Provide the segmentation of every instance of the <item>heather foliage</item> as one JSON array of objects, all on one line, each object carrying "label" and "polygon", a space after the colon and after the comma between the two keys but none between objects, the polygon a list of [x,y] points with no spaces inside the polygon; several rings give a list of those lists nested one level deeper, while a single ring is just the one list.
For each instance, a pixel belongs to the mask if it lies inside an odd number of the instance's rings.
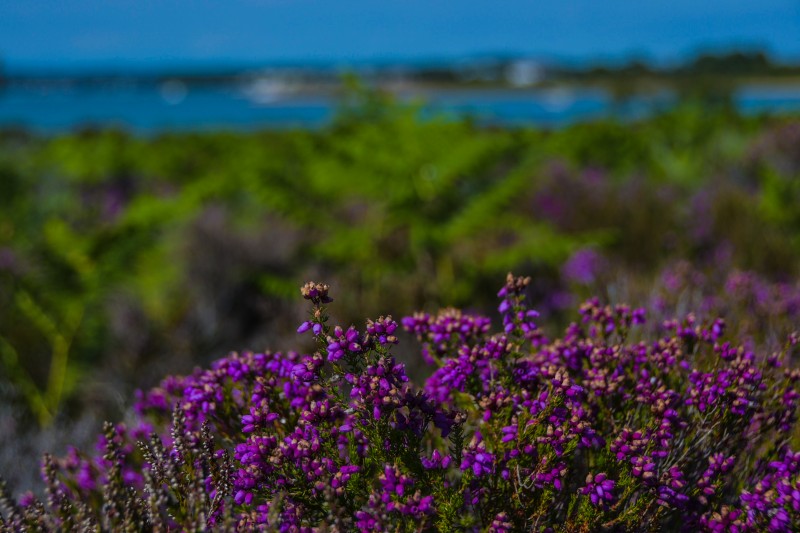
[{"label": "heather foliage", "polygon": [[[726,331],[725,320],[687,317],[648,323],[645,310],[586,301],[560,338],[550,339],[537,324],[538,314],[525,303],[531,279],[509,276],[499,295],[499,322],[451,309],[405,317],[398,324],[390,315],[367,321],[363,327],[334,325],[327,311],[332,301],[327,284],[308,282],[301,291],[312,307],[297,333],[314,339],[314,353],[235,353],[185,377],[167,377],[159,386],[138,396],[136,420],[130,425],[107,425],[94,457],[74,450],[60,460],[47,456],[44,462],[45,502],[29,494],[14,502],[5,491],[0,501],[3,525],[15,529],[157,530],[434,531],[598,530],[791,531],[800,528],[800,455],[797,451],[797,403],[800,398],[800,371],[793,368],[800,336],[792,332],[776,351],[754,351]],[[415,336],[433,373],[423,383],[413,384],[392,352],[401,329]]]}]

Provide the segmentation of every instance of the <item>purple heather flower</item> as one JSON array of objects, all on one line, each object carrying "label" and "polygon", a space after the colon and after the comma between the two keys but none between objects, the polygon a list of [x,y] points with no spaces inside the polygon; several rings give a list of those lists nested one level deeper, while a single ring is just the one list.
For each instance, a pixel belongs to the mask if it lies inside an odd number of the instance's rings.
[{"label": "purple heather flower", "polygon": [[431,458],[423,457],[420,459],[425,469],[444,469],[448,468],[451,462],[451,457],[447,455],[442,455],[439,451],[435,449],[432,453]]},{"label": "purple heather flower", "polygon": [[592,249],[584,248],[576,251],[567,261],[562,268],[562,275],[567,281],[585,285],[593,283],[604,268],[606,262],[602,255]]},{"label": "purple heather flower", "polygon": [[356,329],[352,325],[345,333],[342,328],[337,326],[334,330],[334,335],[327,338],[327,343],[328,360],[332,362],[338,361],[348,353],[355,355],[363,354],[369,347],[367,343],[368,339],[362,337]]},{"label": "purple heather flower", "polygon": [[512,425],[510,426],[506,426],[501,429],[502,436],[501,441],[504,442],[511,442],[517,438],[517,425]]},{"label": "purple heather flower", "polygon": [[614,480],[608,479],[606,473],[599,473],[595,475],[589,474],[586,479],[586,485],[581,489],[581,493],[585,495],[589,495],[592,504],[603,509],[608,509],[616,500],[613,492],[616,484]]},{"label": "purple heather flower", "polygon": [[381,345],[394,344],[398,344],[398,339],[394,334],[398,326],[396,322],[392,319],[391,315],[384,317],[382,316],[375,321],[368,320],[366,329],[368,334],[376,338]]},{"label": "purple heather flower", "polygon": [[301,289],[301,293],[305,299],[311,300],[314,304],[318,305],[324,303],[330,303],[334,300],[328,296],[329,286],[325,284],[308,281]]},{"label": "purple heather flower", "polygon": [[508,516],[506,512],[501,512],[496,515],[492,522],[489,526],[488,531],[490,533],[510,533],[513,529],[513,525],[510,521]]},{"label": "purple heather flower", "polygon": [[26,508],[32,506],[36,502],[36,498],[32,491],[27,491],[21,495],[18,501],[18,503],[22,508]]},{"label": "purple heather flower", "polygon": [[472,470],[473,474],[478,478],[490,473],[494,470],[494,455],[487,452],[481,433],[477,430],[470,444],[463,452],[460,468],[463,471]]},{"label": "purple heather flower", "polygon": [[631,461],[633,468],[631,472],[633,476],[641,478],[646,483],[650,484],[655,483],[656,471],[656,466],[651,457],[644,455],[646,456],[637,456],[632,458]]}]

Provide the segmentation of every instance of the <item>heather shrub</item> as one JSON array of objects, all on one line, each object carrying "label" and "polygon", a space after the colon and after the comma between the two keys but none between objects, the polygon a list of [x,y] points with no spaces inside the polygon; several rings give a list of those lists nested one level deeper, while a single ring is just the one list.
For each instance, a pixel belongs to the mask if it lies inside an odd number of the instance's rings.
[{"label": "heather shrub", "polygon": [[[72,450],[65,458],[44,457],[44,501],[29,493],[14,501],[5,490],[0,500],[3,525],[13,529],[191,530],[374,531],[560,531],[627,530],[792,531],[800,527],[800,455],[797,451],[798,370],[793,367],[800,336],[791,332],[776,350],[750,349],[744,338],[727,334],[725,320],[688,317],[648,323],[646,310],[587,301],[560,337],[550,339],[537,324],[537,313],[525,304],[530,279],[510,276],[499,293],[499,321],[449,308],[435,314],[417,313],[395,322],[390,315],[367,321],[363,327],[334,325],[327,310],[332,301],[327,285],[309,282],[301,289],[312,308],[297,332],[316,344],[312,353],[235,353],[187,376],[166,378],[158,387],[139,394],[134,418],[127,424],[107,425],[94,455]],[[421,384],[411,384],[403,365],[392,355],[402,330],[415,337],[432,372]]]}]

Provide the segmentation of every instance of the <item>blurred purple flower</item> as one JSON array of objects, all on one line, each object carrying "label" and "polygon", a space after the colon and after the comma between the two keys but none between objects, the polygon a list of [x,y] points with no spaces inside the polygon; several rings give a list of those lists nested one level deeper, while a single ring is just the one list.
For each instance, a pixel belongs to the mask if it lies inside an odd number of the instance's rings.
[{"label": "blurred purple flower", "polygon": [[565,263],[562,268],[562,275],[567,281],[584,285],[588,285],[596,281],[598,277],[607,267],[607,262],[603,256],[595,250],[588,248],[576,250],[572,255]]}]

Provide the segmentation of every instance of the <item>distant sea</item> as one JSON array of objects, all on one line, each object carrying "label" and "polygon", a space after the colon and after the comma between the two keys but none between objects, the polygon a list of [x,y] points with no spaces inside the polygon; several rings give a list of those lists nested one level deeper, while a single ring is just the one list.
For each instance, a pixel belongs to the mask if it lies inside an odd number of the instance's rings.
[{"label": "distant sea", "polygon": [[[21,127],[47,134],[59,133],[82,127],[119,127],[148,135],[165,131],[242,130],[296,128],[320,128],[331,122],[339,103],[335,96],[286,94],[268,87],[245,88],[229,85],[190,87],[166,84],[159,86],[125,86],[82,88],[7,87],[0,91],[0,128]],[[563,88],[512,90],[496,89],[444,89],[401,93],[401,99],[424,101],[422,111],[426,116],[470,117],[479,123],[488,125],[557,127],[580,121],[614,116],[626,119],[634,119],[674,105],[674,99],[667,94],[633,98],[621,104],[599,89]],[[800,112],[800,86],[763,86],[744,87],[735,94],[735,105],[744,113],[767,113]]]}]

